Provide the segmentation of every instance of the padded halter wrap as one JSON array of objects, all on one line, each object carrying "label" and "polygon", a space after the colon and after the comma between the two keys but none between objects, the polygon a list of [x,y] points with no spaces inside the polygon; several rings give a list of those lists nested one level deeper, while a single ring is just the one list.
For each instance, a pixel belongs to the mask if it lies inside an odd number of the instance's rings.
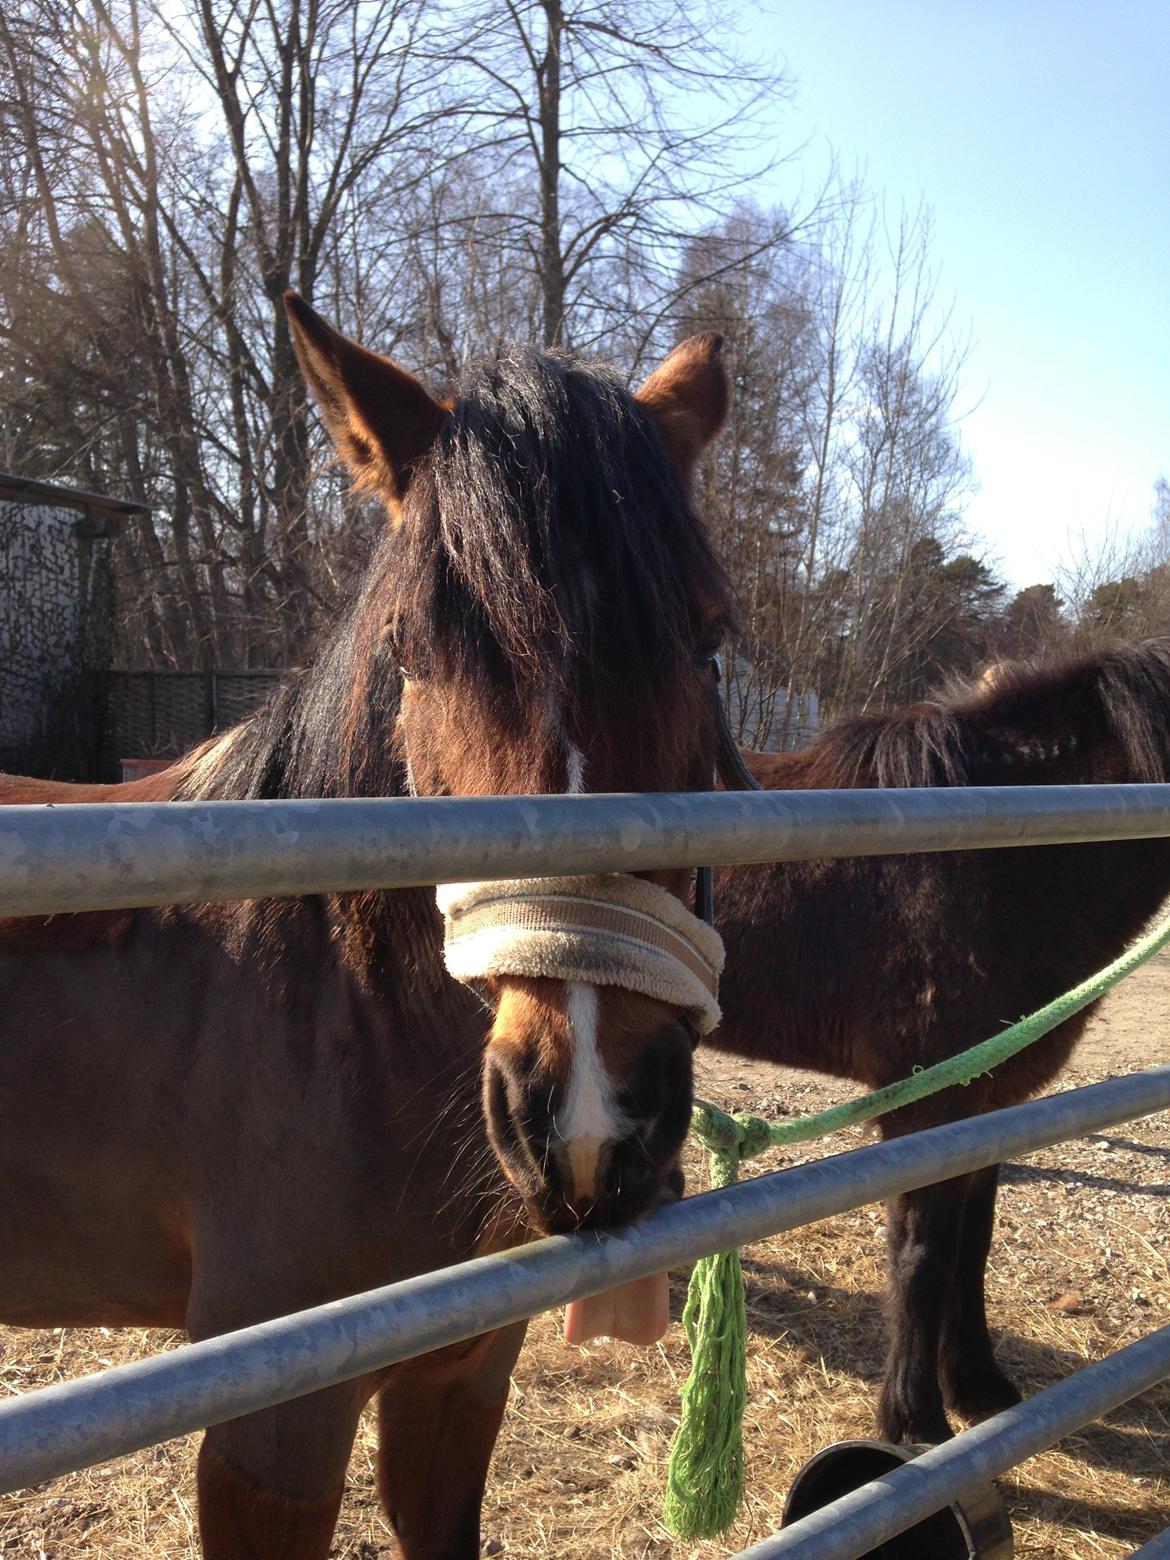
[{"label": "padded halter wrap", "polygon": [[724,961],[723,939],[666,890],[646,880],[622,873],[464,883],[438,887],[435,896],[445,919],[445,964],[451,976],[467,984],[492,976],[515,975],[615,986],[646,995],[685,1011],[701,1035],[710,1032],[719,1023],[718,984]]}]

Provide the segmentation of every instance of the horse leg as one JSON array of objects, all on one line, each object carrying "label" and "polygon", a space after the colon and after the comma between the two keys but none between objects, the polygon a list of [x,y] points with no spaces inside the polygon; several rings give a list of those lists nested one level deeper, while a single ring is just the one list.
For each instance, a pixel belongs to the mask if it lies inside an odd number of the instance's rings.
[{"label": "horse leg", "polygon": [[971,1421],[979,1421],[1020,1401],[1020,1393],[996,1362],[987,1323],[985,1303],[986,1268],[993,1232],[999,1166],[970,1174],[962,1214],[957,1261],[943,1321],[939,1355],[939,1372],[946,1406]]},{"label": "horse leg", "polygon": [[200,1536],[205,1560],[325,1560],[329,1552],[343,1490],[345,1473],[360,1413],[374,1382],[350,1382],[207,1430],[200,1452],[197,1473]]},{"label": "horse leg", "polygon": [[938,1373],[940,1340],[960,1235],[955,1198],[962,1198],[965,1178],[958,1178],[901,1195],[890,1202],[887,1212],[890,1298],[890,1341],[877,1415],[879,1434],[893,1442],[940,1442],[952,1434],[946,1418]]},{"label": "horse leg", "polygon": [[488,1467],[505,1408],[511,1372],[523,1341],[527,1324],[520,1323],[394,1367],[379,1395],[379,1490],[402,1560],[476,1560],[480,1552],[480,1512]]}]

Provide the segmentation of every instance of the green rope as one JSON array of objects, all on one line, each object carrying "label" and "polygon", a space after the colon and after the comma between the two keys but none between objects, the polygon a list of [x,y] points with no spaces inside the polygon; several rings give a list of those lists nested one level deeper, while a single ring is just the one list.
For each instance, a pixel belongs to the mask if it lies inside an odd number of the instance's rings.
[{"label": "green rope", "polygon": [[[746,1308],[737,1250],[701,1259],[693,1269],[683,1319],[693,1363],[682,1392],[680,1422],[671,1451],[663,1512],[667,1527],[680,1539],[714,1538],[727,1529],[736,1515],[744,1490],[742,1423],[746,1397]],[[868,1122],[955,1084],[965,1085],[1021,1051],[1098,998],[1170,942],[1170,916],[1133,943],[1118,959],[1068,992],[988,1040],[931,1067],[916,1070],[912,1076],[834,1108],[775,1124],[746,1113],[728,1114],[708,1102],[696,1101],[691,1128],[709,1151],[713,1187],[722,1188],[737,1182],[740,1162],[774,1147],[811,1141],[852,1125]]]}]

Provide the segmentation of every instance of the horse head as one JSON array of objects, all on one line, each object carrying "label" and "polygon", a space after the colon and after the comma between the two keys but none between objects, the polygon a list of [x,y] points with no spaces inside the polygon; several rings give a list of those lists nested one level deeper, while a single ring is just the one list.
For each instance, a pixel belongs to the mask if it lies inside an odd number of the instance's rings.
[{"label": "horse head", "polygon": [[[692,469],[725,416],[728,392],[717,335],[692,336],[631,396],[613,371],[566,354],[514,350],[468,370],[450,399],[436,400],[405,370],[339,335],[294,295],[288,301],[298,355],[336,445],[360,485],[383,498],[391,519],[359,611],[376,614],[374,639],[399,670],[392,739],[413,794],[432,796],[710,789],[716,737],[711,657],[728,630],[729,590],[688,496]],[[449,970],[480,988],[494,1010],[484,1063],[484,1101],[491,1143],[539,1229],[553,1231],[627,1223],[682,1186],[676,1162],[691,1117],[693,1044],[717,1018],[718,939],[690,913],[690,872],[467,885],[443,891]]]}]

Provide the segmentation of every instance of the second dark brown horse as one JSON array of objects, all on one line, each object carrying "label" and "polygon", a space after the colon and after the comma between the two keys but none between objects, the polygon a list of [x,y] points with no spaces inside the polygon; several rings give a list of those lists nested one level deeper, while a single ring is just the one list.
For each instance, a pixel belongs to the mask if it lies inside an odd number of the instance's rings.
[{"label": "second dark brown horse", "polygon": [[[722,994],[724,1021],[711,1043],[739,1054],[881,1087],[975,1044],[1059,995],[1117,957],[1170,893],[1170,840],[1153,840],[805,862],[723,870],[716,880],[718,923],[728,947]],[[1000,666],[979,682],[922,705],[843,721],[801,754],[747,758],[756,778],[769,789],[1154,782],[1170,780],[1170,640],[1159,640],[1044,666]],[[879,1432],[888,1439],[933,1442],[949,1436],[948,1409],[975,1421],[1018,1401],[1019,1392],[996,1363],[985,1312],[985,1275],[992,1236],[998,1169],[990,1169],[895,1198],[889,1212],[890,1341],[877,1415]],[[1018,1102],[1057,1076],[1092,1011],[1088,1008],[987,1077],[931,1097],[880,1122],[887,1137]]]}]

